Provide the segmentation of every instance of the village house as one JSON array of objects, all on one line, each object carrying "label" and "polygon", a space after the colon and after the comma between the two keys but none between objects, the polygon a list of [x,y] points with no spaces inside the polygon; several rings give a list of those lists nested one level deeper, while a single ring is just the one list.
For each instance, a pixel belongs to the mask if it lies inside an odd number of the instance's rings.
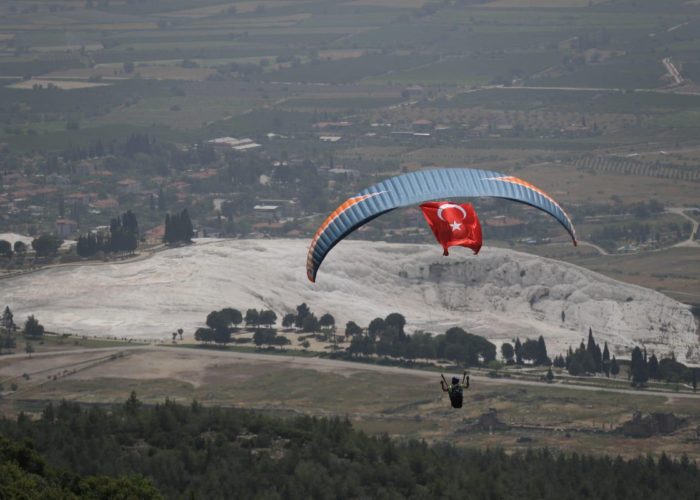
[{"label": "village house", "polygon": [[117,182],[117,188],[120,193],[125,194],[134,194],[138,193],[141,189],[141,185],[139,181],[132,179],[124,179]]},{"label": "village house", "polygon": [[282,208],[278,205],[255,205],[253,211],[255,216],[258,220],[269,221],[277,221],[282,215]]},{"label": "village house", "polygon": [[94,175],[97,171],[97,167],[96,160],[92,159],[87,159],[81,161],[75,166],[74,171],[76,175],[81,176],[87,176]]},{"label": "village house", "polygon": [[62,218],[55,221],[55,231],[56,235],[62,238],[65,238],[76,232],[78,228],[78,223],[70,219]]}]

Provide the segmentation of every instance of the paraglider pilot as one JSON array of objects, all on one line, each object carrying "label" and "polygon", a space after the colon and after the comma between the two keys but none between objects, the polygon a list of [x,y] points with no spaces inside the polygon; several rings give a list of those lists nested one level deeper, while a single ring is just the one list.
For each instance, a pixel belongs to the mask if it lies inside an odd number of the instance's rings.
[{"label": "paraglider pilot", "polygon": [[441,385],[443,391],[448,393],[452,407],[455,408],[461,408],[463,403],[463,389],[469,389],[469,375],[468,377],[466,369],[463,374],[462,382],[461,383],[457,377],[452,377],[452,383],[448,384],[443,374],[442,376]]}]

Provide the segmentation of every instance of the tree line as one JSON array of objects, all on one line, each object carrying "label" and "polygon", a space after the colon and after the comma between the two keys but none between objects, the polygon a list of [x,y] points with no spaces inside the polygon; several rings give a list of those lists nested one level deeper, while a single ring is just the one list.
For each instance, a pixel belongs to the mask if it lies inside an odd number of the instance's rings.
[{"label": "tree line", "polygon": [[181,213],[166,214],[165,219],[165,227],[164,231],[163,242],[169,244],[173,244],[181,242],[186,243],[190,243],[194,234],[193,224],[192,223],[187,209],[183,209]]},{"label": "tree line", "polygon": [[217,311],[213,311],[208,314],[206,320],[206,327],[201,327],[196,330],[194,336],[196,341],[207,343],[226,344],[233,342],[231,335],[239,331],[239,325],[245,323],[246,327],[256,329],[255,335],[258,335],[256,344],[272,344],[281,345],[289,342],[284,337],[276,337],[276,333],[273,327],[277,321],[277,315],[273,310],[267,310],[247,309],[244,317],[240,310],[228,307]]},{"label": "tree line", "polygon": [[[57,255],[59,249],[63,243],[62,239],[54,235],[48,234],[43,234],[32,240],[31,245],[36,257],[49,257]],[[15,256],[24,257],[29,249],[23,241],[17,241],[13,244],[6,240],[0,240],[0,255],[8,259],[14,258]]]},{"label": "tree line", "polygon": [[692,384],[693,390],[697,390],[698,378],[697,369],[689,368],[676,360],[674,355],[667,358],[658,359],[654,353],[648,358],[646,350],[635,347],[632,352],[631,356],[629,377],[633,386],[644,386],[649,380],[660,381],[665,381],[671,383],[679,383],[684,382]]},{"label": "tree line", "polygon": [[[667,456],[630,458],[557,453],[546,449],[509,453],[499,449],[480,450],[414,440],[398,442],[384,436],[372,437],[354,428],[348,419],[305,416],[282,418],[256,412],[228,408],[206,407],[194,401],[189,406],[167,401],[145,406],[133,392],[125,403],[108,408],[65,402],[47,404],[38,418],[30,419],[24,414],[0,419],[0,433],[6,441],[32,443],[14,454],[5,452],[0,440],[0,456],[4,488],[9,483],[19,488],[15,475],[6,473],[8,465],[41,476],[43,470],[65,470],[67,479],[89,476],[103,478],[105,488],[118,482],[123,486],[117,497],[106,493],[98,498],[154,498],[148,482],[165,498],[497,498],[501,499],[616,498],[697,498],[700,494],[700,473],[696,463],[684,457],[677,461]],[[38,490],[36,497],[47,497],[51,484],[37,483],[25,484],[22,494]],[[29,466],[39,461],[36,454],[40,454],[47,465]]]},{"label": "tree line", "polygon": [[501,353],[503,358],[507,365],[524,365],[525,361],[529,361],[532,365],[539,366],[550,366],[551,361],[548,355],[545,341],[542,335],[536,340],[526,339],[522,344],[518,336],[515,340],[514,345],[506,342],[501,345]]}]

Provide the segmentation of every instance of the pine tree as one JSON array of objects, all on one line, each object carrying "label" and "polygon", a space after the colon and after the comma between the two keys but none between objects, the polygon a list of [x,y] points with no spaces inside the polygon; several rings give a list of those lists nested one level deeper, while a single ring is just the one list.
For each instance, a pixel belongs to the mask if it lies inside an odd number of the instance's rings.
[{"label": "pine tree", "polygon": [[16,326],[13,320],[13,314],[8,305],[3,312],[2,321],[2,325],[8,333],[12,333],[16,330]]}]

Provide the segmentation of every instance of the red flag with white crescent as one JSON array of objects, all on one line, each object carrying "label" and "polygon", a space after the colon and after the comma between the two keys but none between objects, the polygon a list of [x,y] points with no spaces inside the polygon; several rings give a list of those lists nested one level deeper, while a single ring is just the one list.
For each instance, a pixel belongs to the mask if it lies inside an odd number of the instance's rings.
[{"label": "red flag with white crescent", "polygon": [[476,213],[471,204],[457,204],[447,201],[439,201],[437,202],[428,202],[420,205],[423,214],[437,240],[443,247],[445,256],[449,255],[448,246],[462,246],[470,248],[477,255],[482,245],[482,229]]}]

